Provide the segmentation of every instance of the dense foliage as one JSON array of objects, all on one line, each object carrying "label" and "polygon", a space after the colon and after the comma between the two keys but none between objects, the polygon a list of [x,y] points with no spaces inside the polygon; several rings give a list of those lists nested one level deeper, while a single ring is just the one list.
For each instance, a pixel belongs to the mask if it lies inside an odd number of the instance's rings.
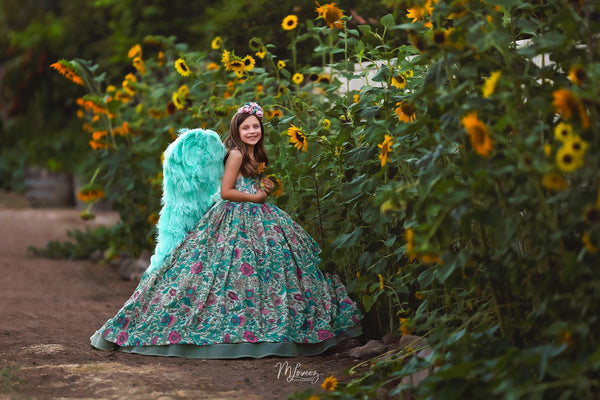
[{"label": "dense foliage", "polygon": [[[302,19],[292,12],[275,27],[290,40],[286,53],[255,36],[246,47],[233,47],[216,33],[209,47],[192,48],[171,38],[152,36],[128,50],[133,66],[126,78],[114,82],[82,60],[62,61],[55,67],[74,80],[81,78],[89,92],[79,101],[98,173],[90,193],[104,193],[113,200],[123,220],[123,244],[135,253],[150,245],[159,205],[161,152],[182,127],[206,127],[225,135],[230,117],[246,101],[257,100],[265,107],[268,150],[271,160],[267,173],[281,180],[283,192],[275,201],[304,225],[323,247],[323,268],[340,272],[368,314],[367,323],[373,332],[399,331],[425,336],[434,352],[423,359],[402,351],[374,361],[369,369],[329,394],[333,398],[370,398],[410,391],[418,398],[540,398],[597,398],[600,394],[599,309],[598,247],[600,243],[599,149],[599,91],[598,4],[590,2],[452,1],[416,3],[404,14],[384,16],[377,30],[366,24],[349,28],[347,16],[331,4],[318,7],[318,19]],[[401,378],[424,368],[434,372],[415,389],[402,386]],[[297,58],[297,45],[306,41],[315,44],[311,60]],[[411,45],[395,45],[398,36],[409,36]],[[364,79],[356,90],[352,78]]]}]

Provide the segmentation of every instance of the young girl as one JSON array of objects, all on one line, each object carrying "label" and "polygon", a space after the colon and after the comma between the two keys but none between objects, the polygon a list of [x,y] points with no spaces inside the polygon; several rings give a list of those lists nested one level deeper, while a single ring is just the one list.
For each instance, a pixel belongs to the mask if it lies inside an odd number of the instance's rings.
[{"label": "young girl", "polygon": [[220,189],[220,199],[206,211],[180,244],[165,257],[152,258],[159,266],[147,270],[133,294],[120,311],[91,337],[92,346],[104,350],[117,349],[121,351],[150,355],[202,358],[227,358],[277,356],[307,356],[320,354],[336,344],[339,335],[358,336],[363,332],[360,323],[362,315],[335,274],[324,274],[318,269],[320,249],[314,240],[282,210],[265,201],[274,186],[272,180],[259,180],[259,166],[269,164],[264,145],[263,111],[256,103],[248,103],[239,109],[231,121],[229,136],[224,140],[227,149]]}]

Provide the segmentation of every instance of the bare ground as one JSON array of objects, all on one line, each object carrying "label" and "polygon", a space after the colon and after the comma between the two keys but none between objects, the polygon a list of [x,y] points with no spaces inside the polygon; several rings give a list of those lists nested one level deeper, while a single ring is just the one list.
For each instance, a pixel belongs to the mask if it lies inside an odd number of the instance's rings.
[{"label": "bare ground", "polygon": [[[353,360],[336,356],[333,351],[317,357],[291,358],[269,357],[260,359],[212,360],[155,357],[96,350],[90,346],[89,337],[120,308],[136,287],[136,282],[122,281],[110,266],[86,261],[50,260],[29,255],[26,247],[33,245],[42,247],[50,240],[67,240],[66,230],[101,224],[109,225],[117,221],[115,213],[97,213],[96,221],[86,222],[79,219],[77,209],[29,209],[19,196],[0,192],[0,399],[249,399],[285,399],[290,394],[310,388],[317,394],[323,390],[319,386],[327,376],[334,375],[341,381],[350,379],[345,370],[354,364]],[[279,372],[282,363],[300,372],[317,371],[317,382],[305,381],[292,373]]]}]

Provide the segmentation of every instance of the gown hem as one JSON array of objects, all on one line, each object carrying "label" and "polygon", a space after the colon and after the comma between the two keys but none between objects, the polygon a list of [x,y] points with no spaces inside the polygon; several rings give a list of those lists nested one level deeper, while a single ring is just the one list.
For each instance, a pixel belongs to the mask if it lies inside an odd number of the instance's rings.
[{"label": "gown hem", "polygon": [[357,325],[345,331],[341,335],[316,343],[271,342],[243,343],[220,343],[209,345],[179,344],[140,346],[121,346],[105,340],[98,331],[90,338],[92,346],[101,350],[115,350],[123,352],[154,356],[212,359],[232,359],[248,357],[253,358],[261,358],[269,356],[296,357],[312,356],[320,354],[337,344],[338,340],[343,336],[356,337],[362,335],[362,325]]}]

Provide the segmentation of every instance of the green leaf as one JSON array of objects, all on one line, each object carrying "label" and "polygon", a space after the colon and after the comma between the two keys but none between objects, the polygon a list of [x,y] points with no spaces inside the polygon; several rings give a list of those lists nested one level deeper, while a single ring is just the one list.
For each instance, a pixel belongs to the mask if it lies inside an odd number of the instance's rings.
[{"label": "green leaf", "polygon": [[387,14],[381,18],[380,21],[381,25],[387,30],[389,30],[394,24],[395,23],[394,18],[392,14]]}]

